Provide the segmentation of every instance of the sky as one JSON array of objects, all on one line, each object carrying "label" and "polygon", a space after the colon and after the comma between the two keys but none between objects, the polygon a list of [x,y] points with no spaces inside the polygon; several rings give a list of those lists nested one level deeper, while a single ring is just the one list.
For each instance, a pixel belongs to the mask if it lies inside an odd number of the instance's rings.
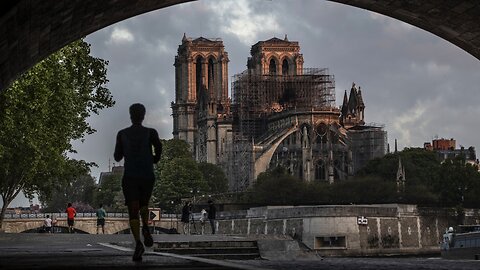
[{"label": "sky", "polygon": [[391,150],[397,138],[399,150],[405,147],[419,147],[435,138],[454,138],[459,146],[479,148],[477,117],[480,113],[480,96],[478,92],[480,84],[480,61],[449,42],[413,26],[379,14],[341,4],[315,0],[201,0],[151,12],[112,25],[89,35],[85,40],[91,44],[92,54],[109,61],[108,70],[109,87],[116,102],[113,108],[106,109],[88,120],[97,133],[87,136],[84,142],[74,142],[78,154],[71,157],[97,163],[99,167],[92,169],[92,175],[98,179],[100,172],[108,170],[113,163],[114,141],[117,131],[130,125],[128,108],[132,103],[141,102],[147,107],[147,113],[144,125],[157,129],[162,139],[171,139],[173,127],[170,104],[174,99],[174,58],[184,33],[189,37],[221,38],[229,55],[229,77],[245,70],[251,46],[257,42],[275,37],[282,38],[287,34],[290,41],[298,41],[304,58],[304,67],[328,68],[335,77],[337,106],[341,106],[344,91],[350,89],[353,81],[361,87],[365,106],[365,122],[385,125]]}]

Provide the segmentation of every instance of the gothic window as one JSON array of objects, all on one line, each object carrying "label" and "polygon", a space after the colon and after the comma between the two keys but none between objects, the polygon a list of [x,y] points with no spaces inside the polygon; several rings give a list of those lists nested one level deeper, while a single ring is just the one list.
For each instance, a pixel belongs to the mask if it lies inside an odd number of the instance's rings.
[{"label": "gothic window", "polygon": [[275,60],[273,59],[270,60],[269,70],[269,74],[272,75],[276,75],[276,69],[277,69]]},{"label": "gothic window", "polygon": [[284,59],[282,65],[282,75],[284,75],[284,76],[288,75],[289,69],[289,67],[287,59]]},{"label": "gothic window", "polygon": [[213,90],[214,86],[214,62],[212,58],[210,58],[208,62],[208,88],[211,92]]},{"label": "gothic window", "polygon": [[315,165],[315,180],[320,181],[325,181],[325,166],[323,160],[318,160]]},{"label": "gothic window", "polygon": [[196,89],[197,97],[199,92],[202,88],[202,65],[203,59],[202,57],[198,57],[196,63]]},{"label": "gothic window", "polygon": [[321,143],[327,143],[328,141],[328,127],[325,123],[321,123],[317,128],[316,133],[317,137],[316,138],[316,143],[320,144]]}]

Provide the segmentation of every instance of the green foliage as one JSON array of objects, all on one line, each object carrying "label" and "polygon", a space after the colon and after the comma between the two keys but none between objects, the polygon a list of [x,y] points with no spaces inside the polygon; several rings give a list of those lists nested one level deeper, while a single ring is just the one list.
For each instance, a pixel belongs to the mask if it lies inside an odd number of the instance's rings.
[{"label": "green foliage", "polygon": [[[416,148],[410,148],[395,154],[388,154],[381,158],[372,160],[352,179],[338,181],[331,185],[324,182],[305,183],[291,176],[282,168],[276,168],[259,175],[257,181],[246,198],[247,202],[257,204],[364,204],[387,203],[407,203],[425,205],[435,205],[456,207],[460,214],[464,206],[477,207],[480,203],[480,175],[476,167],[466,164],[464,158],[460,157],[440,163],[434,152]],[[397,192],[396,177],[399,160],[399,156],[406,171],[407,178],[404,190]]]},{"label": "green foliage", "polygon": [[[397,153],[388,154],[383,157],[369,161],[365,167],[358,172],[354,180],[370,178],[376,178],[381,180],[389,186],[389,192],[393,186],[395,194],[385,194],[385,199],[378,198],[372,201],[396,202],[433,205],[438,201],[438,197],[432,187],[432,184],[437,181],[440,164],[440,160],[436,156],[435,152],[426,150],[421,148],[407,148],[402,151]],[[407,180],[405,184],[405,190],[400,194],[396,194],[396,175],[398,167],[400,157],[403,166],[404,166]],[[379,185],[382,185],[380,181]],[[372,188],[375,189],[374,185]]]},{"label": "green foliage", "polygon": [[98,207],[101,203],[108,211],[122,211],[126,209],[124,205],[125,202],[122,189],[122,174],[116,173],[111,173],[104,176],[100,184],[96,193],[95,200],[95,207]]},{"label": "green foliage", "polygon": [[191,158],[192,154],[189,150],[189,146],[187,142],[183,140],[175,139],[171,139],[169,140],[162,140],[162,153],[161,160],[164,161],[168,161],[172,160],[176,158]]},{"label": "green foliage", "polygon": [[366,178],[352,179],[339,182],[330,186],[331,191],[329,195],[330,201],[336,204],[360,204],[383,203],[391,203],[396,201],[396,185],[394,181],[386,181],[377,177],[364,177]]},{"label": "green foliage", "polygon": [[103,86],[108,82],[106,75],[107,61],[90,56],[90,45],[81,40],[72,43],[47,58],[22,75],[7,89],[0,93],[0,165],[0,194],[3,200],[4,206],[0,215],[0,226],[3,219],[5,209],[22,189],[27,196],[32,197],[34,193],[40,194],[44,199],[48,199],[54,186],[60,182],[66,183],[67,179],[60,177],[69,166],[66,153],[74,151],[71,144],[72,140],[83,139],[85,135],[93,133],[94,129],[86,121],[91,114],[98,114],[101,109],[113,106],[114,102],[108,89]]},{"label": "green foliage", "polygon": [[[189,150],[189,146],[185,141],[172,139],[170,140],[162,141],[163,147],[162,156],[159,165],[155,168],[156,181],[153,193],[154,201],[157,205],[166,210],[173,210],[176,204],[179,204],[181,198],[185,198],[202,195],[208,192],[208,184],[204,179],[196,161],[193,159]],[[174,206],[170,203],[174,200]]]},{"label": "green foliage", "polygon": [[301,202],[305,188],[305,184],[300,180],[291,175],[282,167],[277,167],[272,170],[267,171],[259,175],[254,185],[252,192],[252,199],[256,202],[262,204],[284,205],[287,204],[297,204]]},{"label": "green foliage", "polygon": [[357,177],[370,176],[375,176],[387,181],[395,180],[400,156],[402,163],[405,169],[409,183],[424,183],[426,182],[430,183],[436,176],[440,163],[435,153],[421,148],[407,148],[400,152],[392,154],[388,154],[381,158],[374,159],[368,162],[366,166],[357,173]]},{"label": "green foliage", "polygon": [[223,193],[228,191],[228,180],[225,174],[221,168],[217,165],[204,162],[198,163],[198,167],[203,176],[203,178],[206,182],[208,186],[207,192],[210,194],[216,194]]},{"label": "green foliage", "polygon": [[480,181],[480,175],[476,168],[469,164],[465,164],[465,161],[463,157],[458,157],[454,159],[447,159],[441,164],[437,180],[433,184],[434,189],[438,192],[440,199],[440,204],[445,206],[446,205],[453,206],[462,205],[466,202],[469,205],[473,206],[478,205],[480,193],[479,187]]},{"label": "green foliage", "polygon": [[95,179],[90,174],[90,164],[85,163],[84,161],[72,160],[67,160],[67,164],[63,174],[57,177],[66,180],[64,181],[57,181],[53,183],[53,187],[48,194],[46,193],[41,194],[39,198],[47,212],[63,212],[65,209],[68,202],[72,202],[78,204],[82,203],[85,207],[85,209],[93,210],[92,206],[94,206],[94,195],[97,189]]}]

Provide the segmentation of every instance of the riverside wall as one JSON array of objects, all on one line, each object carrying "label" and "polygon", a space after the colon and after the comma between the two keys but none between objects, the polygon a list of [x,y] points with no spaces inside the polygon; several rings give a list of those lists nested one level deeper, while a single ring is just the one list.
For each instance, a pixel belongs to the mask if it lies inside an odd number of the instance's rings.
[{"label": "riverside wall", "polygon": [[[296,239],[310,249],[315,250],[322,255],[331,256],[368,256],[420,254],[427,254],[440,253],[439,245],[446,228],[455,224],[455,212],[449,209],[437,208],[420,208],[415,205],[387,204],[385,205],[350,205],[340,206],[336,205],[308,206],[272,206],[252,208],[248,210],[218,213],[215,225],[218,233],[233,235],[269,235],[290,236]],[[466,210],[465,224],[480,224],[479,210]]]}]

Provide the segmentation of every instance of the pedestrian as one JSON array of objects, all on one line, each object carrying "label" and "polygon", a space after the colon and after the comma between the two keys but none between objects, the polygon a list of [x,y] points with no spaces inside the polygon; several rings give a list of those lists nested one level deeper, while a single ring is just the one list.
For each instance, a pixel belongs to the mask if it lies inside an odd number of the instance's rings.
[{"label": "pedestrian", "polygon": [[57,225],[58,221],[52,214],[51,220],[52,218],[52,230],[51,228],[52,233],[55,233],[55,226]]},{"label": "pedestrian", "polygon": [[186,201],[182,209],[182,214],[181,221],[183,224],[183,230],[184,234],[186,234],[190,233],[190,219],[191,209],[192,207],[190,202],[188,201]]},{"label": "pedestrian", "polygon": [[52,231],[52,218],[51,220],[50,215],[47,215],[45,220],[44,221],[44,228],[46,233],[51,233]]},{"label": "pedestrian", "polygon": [[105,234],[105,229],[104,231],[105,223],[106,212],[104,209],[102,204],[100,204],[99,207],[96,212],[97,220],[97,234],[99,234],[99,230],[101,226],[102,234]]},{"label": "pedestrian", "polygon": [[215,223],[216,213],[216,209],[215,205],[214,205],[212,200],[209,200],[208,203],[209,207],[208,214],[208,218],[211,226],[212,232],[212,234],[215,234]]},{"label": "pedestrian", "polygon": [[66,211],[67,215],[68,232],[70,233],[74,233],[74,219],[76,216],[76,211],[74,207],[73,208],[72,203],[68,203]]},{"label": "pedestrian", "polygon": [[117,135],[114,156],[115,160],[118,162],[124,158],[124,172],[122,180],[122,188],[125,199],[125,203],[128,209],[130,228],[135,241],[135,250],[133,256],[133,261],[141,261],[145,249],[140,237],[140,217],[142,222],[142,231],[145,246],[150,247],[154,244],[148,225],[148,220],[149,216],[148,207],[154,184],[155,178],[153,170],[153,165],[157,163],[160,159],[162,147],[157,131],[155,129],[142,126],[146,111],[144,105],[137,103],[129,107],[130,118],[132,123],[130,127],[120,130]]},{"label": "pedestrian", "polygon": [[204,234],[205,222],[208,217],[207,216],[207,211],[203,208],[201,211],[200,221],[201,225],[201,232],[202,236]]}]

